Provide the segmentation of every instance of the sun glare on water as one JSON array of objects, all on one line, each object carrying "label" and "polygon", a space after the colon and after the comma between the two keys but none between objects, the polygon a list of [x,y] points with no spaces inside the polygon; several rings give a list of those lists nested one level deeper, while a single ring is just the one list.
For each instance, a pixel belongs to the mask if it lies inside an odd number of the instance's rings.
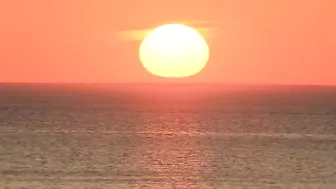
[{"label": "sun glare on water", "polygon": [[143,41],[140,46],[139,53],[140,60],[145,68],[152,74],[163,77],[171,77],[175,78],[180,77],[186,77],[194,75],[200,72],[205,66],[209,58],[209,46],[199,32],[192,28],[181,24],[167,24],[159,27],[153,30]]}]

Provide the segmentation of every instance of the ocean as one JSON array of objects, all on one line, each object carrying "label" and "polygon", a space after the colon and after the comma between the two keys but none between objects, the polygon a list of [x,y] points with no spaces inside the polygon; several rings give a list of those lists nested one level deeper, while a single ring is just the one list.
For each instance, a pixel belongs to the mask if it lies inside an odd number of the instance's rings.
[{"label": "ocean", "polygon": [[326,188],[336,189],[336,87],[326,86],[271,86],[160,84],[0,84],[0,189],[22,188],[37,189],[43,188],[78,189],[90,188],[95,189],[148,188],[152,189],[179,188],[218,188],[222,189],[269,188]]}]

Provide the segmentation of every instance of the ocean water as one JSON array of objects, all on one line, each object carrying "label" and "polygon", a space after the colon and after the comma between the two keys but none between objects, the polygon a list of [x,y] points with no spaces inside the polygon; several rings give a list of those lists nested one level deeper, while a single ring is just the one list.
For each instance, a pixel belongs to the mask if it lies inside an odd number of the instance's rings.
[{"label": "ocean water", "polygon": [[306,86],[236,86],[214,85],[151,85],[147,84],[127,85],[24,84],[0,84],[0,188],[49,188],[71,189],[76,188],[161,188],[219,188],[223,189],[250,188],[336,188],[336,87]]}]

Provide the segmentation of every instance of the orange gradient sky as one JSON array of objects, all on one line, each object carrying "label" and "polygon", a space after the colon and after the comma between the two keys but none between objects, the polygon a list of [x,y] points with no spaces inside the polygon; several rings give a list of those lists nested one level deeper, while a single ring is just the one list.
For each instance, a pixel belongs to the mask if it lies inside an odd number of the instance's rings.
[{"label": "orange gradient sky", "polygon": [[60,0],[56,1],[38,0],[9,0],[0,2],[0,82],[160,82],[165,80],[152,75],[144,69],[139,60],[138,51],[143,33],[159,25],[178,22],[192,26],[205,34],[210,47],[210,58],[208,64],[202,72],[195,76],[182,80],[187,82],[236,83],[312,84],[336,84],[336,0],[279,0],[275,1],[267,0],[162,0],[126,0],[122,1],[100,0]]}]

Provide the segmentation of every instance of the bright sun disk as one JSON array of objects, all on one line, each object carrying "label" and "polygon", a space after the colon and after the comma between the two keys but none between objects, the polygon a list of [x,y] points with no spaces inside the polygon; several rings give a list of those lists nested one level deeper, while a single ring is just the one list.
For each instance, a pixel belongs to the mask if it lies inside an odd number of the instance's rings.
[{"label": "bright sun disk", "polygon": [[186,77],[194,75],[200,72],[205,66],[209,58],[209,46],[199,32],[192,28],[181,24],[167,24],[154,29],[143,41],[140,46],[139,53],[140,60],[145,68],[152,74],[163,77]]}]

